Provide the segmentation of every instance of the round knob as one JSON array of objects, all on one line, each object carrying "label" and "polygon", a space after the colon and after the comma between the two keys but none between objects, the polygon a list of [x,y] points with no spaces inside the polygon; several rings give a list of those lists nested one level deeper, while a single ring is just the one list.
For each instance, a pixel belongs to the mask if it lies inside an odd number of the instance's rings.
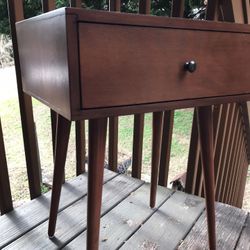
[{"label": "round knob", "polygon": [[195,61],[191,60],[191,61],[186,62],[184,66],[184,68],[185,70],[190,72],[191,73],[195,72],[197,67],[197,65]]}]

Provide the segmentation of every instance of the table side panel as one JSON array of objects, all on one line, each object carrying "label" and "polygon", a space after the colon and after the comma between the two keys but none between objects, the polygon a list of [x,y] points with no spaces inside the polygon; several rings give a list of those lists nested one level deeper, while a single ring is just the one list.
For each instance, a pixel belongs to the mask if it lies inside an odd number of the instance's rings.
[{"label": "table side panel", "polygon": [[60,114],[70,119],[70,109],[69,72],[67,53],[66,20],[65,13],[56,11],[47,15],[43,15],[18,23],[17,24],[18,45],[21,67],[23,83],[23,88],[25,92],[38,99]]},{"label": "table side panel", "polygon": [[[79,23],[80,60],[82,92],[82,108],[86,109],[93,108],[132,105],[170,101],[242,94],[250,93],[249,81],[250,77],[250,71],[246,70],[250,60],[246,53],[250,47],[250,34],[190,30],[114,25],[87,23]],[[193,73],[185,72],[183,68],[184,62],[194,59],[197,63],[197,71]]]}]

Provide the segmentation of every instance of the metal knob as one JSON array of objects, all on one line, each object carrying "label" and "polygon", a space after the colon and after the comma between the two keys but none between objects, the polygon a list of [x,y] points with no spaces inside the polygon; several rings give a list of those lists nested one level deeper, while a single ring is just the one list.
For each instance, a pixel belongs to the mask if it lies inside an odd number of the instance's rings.
[{"label": "metal knob", "polygon": [[191,60],[192,61],[189,61],[184,64],[184,68],[185,70],[190,72],[191,73],[195,72],[197,67],[197,65],[195,61]]}]

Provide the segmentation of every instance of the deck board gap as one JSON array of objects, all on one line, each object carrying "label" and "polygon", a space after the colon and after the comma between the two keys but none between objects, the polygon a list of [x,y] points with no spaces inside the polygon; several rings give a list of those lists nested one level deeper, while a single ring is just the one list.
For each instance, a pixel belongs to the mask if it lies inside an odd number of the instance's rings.
[{"label": "deck board gap", "polygon": [[143,222],[143,223],[136,228],[135,231],[134,231],[129,235],[130,236],[125,239],[127,240],[125,240],[116,248],[117,250],[121,248],[126,242],[127,241],[143,226],[160,208],[161,207],[162,207],[165,202],[171,197],[172,197],[175,192],[174,189],[171,194],[162,201],[153,211]]},{"label": "deck board gap", "polygon": [[242,228],[237,240],[236,245],[234,249],[237,249],[237,247],[239,243],[241,237],[244,229],[247,225],[247,220],[250,219],[249,214],[248,212],[248,216],[247,214],[244,224],[244,226]]},{"label": "deck board gap", "polygon": [[[130,192],[120,200],[104,212],[101,214],[101,218],[111,211],[114,208],[119,204],[125,200],[127,198],[134,192],[140,188],[145,184],[144,180],[140,185],[136,187]],[[63,245],[59,248],[62,249],[66,246],[81,234],[85,232],[87,228],[87,226],[86,226],[71,238],[63,244],[61,244]]]},{"label": "deck board gap", "polygon": [[[48,210],[48,215],[42,219],[41,219],[33,225],[28,228],[22,232],[17,232],[19,233],[15,236],[11,237],[10,239],[3,243],[0,240],[0,249],[4,248],[11,244],[31,231],[38,227],[44,223],[48,220],[49,212]],[[72,199],[72,201],[68,203],[66,201],[64,205],[59,207],[58,212],[59,213],[71,206],[75,203],[82,199],[87,195],[87,190],[84,194],[84,190],[82,195],[76,198]],[[111,170],[110,172],[109,170],[105,172],[105,175],[103,185],[120,175],[119,173],[113,173],[112,171],[112,176],[110,176],[111,174]],[[79,176],[74,179],[67,181],[64,185],[63,183],[64,190],[67,185],[72,185],[75,189],[75,180],[77,180],[83,178],[88,178],[87,173],[87,172]],[[37,198],[36,200],[40,200],[46,202],[50,202],[51,196],[51,191],[49,191],[49,192]],[[18,216],[17,210],[15,210],[10,213],[3,216],[5,216],[10,218],[13,217],[13,214],[17,214],[15,215]],[[34,202],[34,200],[32,201],[28,201],[27,204],[30,202]],[[60,205],[62,200],[62,198],[64,197],[61,197]],[[48,209],[45,206],[44,209]],[[1,216],[0,218],[0,223],[1,221]]]}]

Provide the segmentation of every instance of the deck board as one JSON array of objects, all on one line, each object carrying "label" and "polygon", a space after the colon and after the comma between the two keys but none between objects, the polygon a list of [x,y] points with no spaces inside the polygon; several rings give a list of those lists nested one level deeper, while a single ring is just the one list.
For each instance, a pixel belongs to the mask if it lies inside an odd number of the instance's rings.
[{"label": "deck board", "polygon": [[[26,233],[33,228],[42,223],[48,219],[49,212],[51,191],[17,208],[13,211],[0,217],[0,249]],[[85,173],[64,184],[62,188],[59,211],[72,204],[87,194],[87,174]],[[104,182],[106,182],[118,175],[110,171],[105,170],[104,178]]]},{"label": "deck board", "polygon": [[[149,202],[150,184],[145,184],[133,193],[126,199],[113,209],[101,219],[101,223],[100,240],[99,244],[101,249],[108,249],[106,250],[116,249],[134,233],[156,210],[160,205],[168,199],[173,192],[162,187],[159,187],[158,191],[156,207],[154,210],[149,207]],[[63,249],[67,250],[72,249],[86,249],[86,245],[81,244],[86,241],[86,231],[80,235],[68,245]]]},{"label": "deck board", "polygon": [[[155,209],[149,208],[150,185],[139,180],[123,175],[118,175],[106,170],[105,175],[101,224],[100,243],[100,249],[142,249],[146,250],[173,249],[179,246],[179,249],[208,249],[207,237],[205,203],[204,199],[180,192],[175,192],[163,187],[158,187],[157,204]],[[0,218],[0,246],[5,246],[5,249],[54,249],[63,248],[67,250],[72,249],[85,249],[86,239],[86,231],[87,175],[85,174],[64,185],[60,207],[61,211],[58,215],[58,220],[55,238],[49,239],[47,235],[48,223],[48,212],[51,192],[31,202]],[[245,211],[220,203],[216,203],[217,229],[217,243],[218,249],[233,249],[237,246],[237,250],[244,249],[250,250],[250,221],[249,214]]]},{"label": "deck board", "polygon": [[192,195],[188,195],[184,193],[180,192],[175,192],[159,209],[127,242],[123,245],[121,249],[160,249],[164,250],[169,249],[175,249],[179,244],[179,243],[191,229],[195,221],[200,215],[203,211],[205,207],[203,199]]},{"label": "deck board", "polygon": [[[235,249],[236,244],[245,222],[247,214],[247,212],[237,208],[227,205],[220,203],[216,203],[216,230],[217,244],[217,248],[221,250]],[[202,215],[197,222],[185,240],[184,240],[178,250],[199,249],[203,249],[201,250],[209,249],[208,245],[207,232],[207,227],[206,212],[204,211]]]},{"label": "deck board", "polygon": [[[87,197],[85,196],[76,202],[72,205],[68,207],[63,210],[58,214],[56,231],[54,239],[50,239],[47,234],[48,225],[48,221],[44,222],[15,241],[3,249],[18,249],[33,250],[35,246],[39,246],[40,249],[57,249],[64,246],[76,236],[86,229],[86,219]],[[142,181],[124,176],[118,176],[112,179],[108,182],[104,184],[103,189],[103,197],[102,216],[106,213],[111,209],[118,204],[132,192],[139,188],[143,183]]]},{"label": "deck board", "polygon": [[248,216],[247,218],[243,229],[241,235],[237,244],[236,250],[250,250],[250,215],[248,212]]}]

